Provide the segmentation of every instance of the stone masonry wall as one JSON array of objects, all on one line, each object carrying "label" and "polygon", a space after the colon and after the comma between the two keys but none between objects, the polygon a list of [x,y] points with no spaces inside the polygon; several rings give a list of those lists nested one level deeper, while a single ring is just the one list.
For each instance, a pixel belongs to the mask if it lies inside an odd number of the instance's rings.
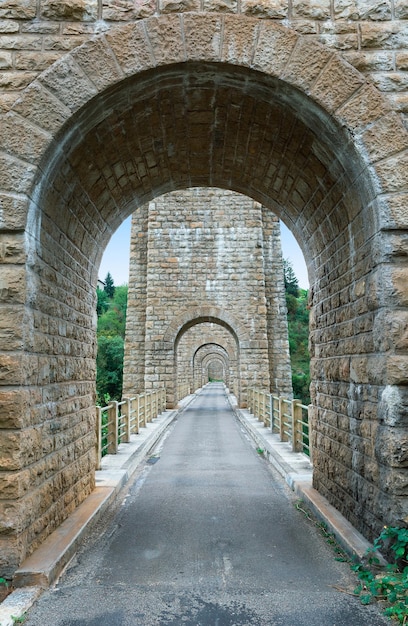
[{"label": "stone masonry wall", "polygon": [[[209,322],[196,310],[203,306],[219,308],[231,321],[231,328],[238,335],[238,326],[248,335],[245,343],[238,337],[239,363],[238,378],[244,401],[247,385],[253,385],[266,389],[270,389],[270,358],[274,358],[276,368],[281,363],[288,373],[290,386],[290,368],[287,335],[287,327],[273,325],[273,315],[267,321],[267,312],[280,300],[279,308],[284,311],[283,280],[280,275],[273,302],[266,305],[265,286],[265,271],[277,270],[275,266],[268,267],[273,255],[279,257],[278,266],[282,272],[281,250],[278,246],[264,267],[262,206],[243,196],[218,189],[195,189],[164,195],[149,204],[146,285],[145,364],[145,388],[165,385],[169,393],[169,402],[176,402],[171,395],[176,387],[173,370],[174,352],[177,356],[177,378],[187,379],[186,363],[192,358],[191,346],[196,344],[196,332],[188,329],[192,326]],[[132,332],[133,318],[134,287],[130,281],[130,295],[126,341],[126,355],[143,351],[143,346]],[[181,310],[191,317],[179,336],[175,335],[169,341],[165,339],[169,325],[178,319]],[[268,334],[286,344],[286,350],[269,354]],[[125,359],[125,391],[132,387],[131,360],[129,356]],[[139,234],[138,216],[133,220],[132,251]],[[226,348],[225,338],[221,345]],[[234,371],[234,382],[238,376]],[[136,265],[140,257],[135,258]]]},{"label": "stone masonry wall", "polygon": [[311,40],[319,41],[327,47],[341,52],[354,67],[370,78],[389,99],[393,108],[408,115],[408,7],[405,0],[240,0],[184,0],[178,3],[166,0],[3,0],[0,5],[0,106],[6,109],[10,102],[14,101],[19,90],[23,89],[42,71],[67,52],[85,42],[95,34],[108,31],[116,25],[143,19],[154,15],[190,11],[236,13],[281,22]]}]

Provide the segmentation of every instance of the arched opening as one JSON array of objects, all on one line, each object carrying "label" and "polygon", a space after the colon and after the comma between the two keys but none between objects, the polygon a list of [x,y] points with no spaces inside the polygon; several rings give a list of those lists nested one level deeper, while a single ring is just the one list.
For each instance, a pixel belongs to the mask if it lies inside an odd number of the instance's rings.
[{"label": "arched opening", "polygon": [[[13,526],[13,563],[35,547],[94,487],[94,473],[95,289],[100,258],[111,234],[127,216],[137,209],[143,223],[143,204],[167,191],[194,186],[213,186],[238,191],[261,203],[284,220],[302,246],[310,277],[312,391],[316,487],[366,535],[376,534],[384,522],[404,520],[408,511],[398,478],[407,474],[400,461],[399,442],[404,431],[404,404],[406,396],[406,348],[395,351],[395,314],[406,307],[404,269],[397,265],[393,240],[407,177],[395,154],[394,136],[407,137],[401,122],[390,112],[377,92],[361,75],[334,54],[273,23],[235,16],[187,15],[155,18],[114,30],[58,61],[17,101],[9,116],[15,123],[12,137],[4,139],[9,148],[10,177],[7,206],[28,208],[25,232],[16,235],[24,262],[19,261],[5,288],[15,309],[9,314],[23,322],[6,390],[9,422],[19,429],[15,451],[18,489],[13,495],[23,512]],[[255,351],[266,347],[242,340],[239,349]],[[44,481],[44,468],[53,451],[53,469]],[[214,321],[211,312],[200,321]],[[197,46],[197,27],[203,36]],[[29,485],[25,479],[27,466],[30,470]],[[399,140],[400,151],[408,146]],[[22,288],[17,295],[13,282]]]},{"label": "arched opening", "polygon": [[[208,359],[213,360],[217,355],[217,363],[222,362],[223,377],[228,383],[232,383],[235,394],[239,397],[241,389],[240,384],[241,379],[240,338],[236,330],[222,319],[214,317],[209,322],[204,318],[198,318],[190,320],[180,329],[175,340],[175,388],[177,389],[187,380],[192,391],[202,386],[208,382]],[[176,399],[181,399],[178,394]]]}]

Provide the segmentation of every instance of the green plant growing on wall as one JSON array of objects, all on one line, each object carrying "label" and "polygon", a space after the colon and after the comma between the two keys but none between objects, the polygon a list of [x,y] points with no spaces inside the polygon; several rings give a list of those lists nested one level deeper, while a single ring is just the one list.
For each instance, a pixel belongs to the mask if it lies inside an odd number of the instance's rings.
[{"label": "green plant growing on wall", "polygon": [[[384,601],[387,605],[384,612],[387,616],[391,617],[404,625],[408,623],[408,528],[385,527],[366,554],[366,562],[354,564],[352,568],[357,574],[360,581],[354,592],[363,604],[369,604],[376,600]],[[388,566],[382,567],[377,555],[381,551],[389,560]]]}]

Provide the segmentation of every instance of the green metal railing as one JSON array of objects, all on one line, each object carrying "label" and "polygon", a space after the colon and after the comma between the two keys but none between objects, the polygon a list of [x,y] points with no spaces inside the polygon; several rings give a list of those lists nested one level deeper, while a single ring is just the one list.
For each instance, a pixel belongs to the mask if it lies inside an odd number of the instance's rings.
[{"label": "green metal railing", "polygon": [[166,409],[166,390],[163,388],[142,393],[130,398],[123,399],[121,402],[116,401],[112,401],[105,407],[96,406],[97,418],[97,453],[98,465],[97,469],[101,468],[101,458],[107,454],[117,454],[118,450],[118,446],[122,443],[129,443],[131,434],[138,434],[141,427],[144,427]]},{"label": "green metal railing", "polygon": [[309,407],[303,404],[297,399],[292,400],[282,397],[275,396],[262,390],[251,388],[248,391],[248,410],[260,421],[274,433],[278,433],[281,440],[291,443],[293,452],[303,452],[311,458],[311,451],[309,425]]}]

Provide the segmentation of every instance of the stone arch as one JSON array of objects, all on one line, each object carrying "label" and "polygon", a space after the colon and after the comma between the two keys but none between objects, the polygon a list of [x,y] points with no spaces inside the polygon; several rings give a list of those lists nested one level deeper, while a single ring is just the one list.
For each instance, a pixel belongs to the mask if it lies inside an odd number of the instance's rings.
[{"label": "stone arch", "polygon": [[[0,118],[1,207],[3,324],[2,355],[5,388],[0,395],[3,428],[16,430],[9,461],[3,461],[3,472],[14,472],[10,500],[17,500],[22,514],[8,525],[10,544],[5,551],[5,574],[24,558],[94,487],[93,421],[95,344],[92,321],[97,270],[103,249],[116,227],[138,206],[165,191],[195,185],[216,185],[249,195],[269,208],[273,205],[302,245],[311,278],[311,337],[315,442],[315,486],[367,536],[375,534],[383,523],[399,523],[407,517],[407,503],[397,484],[406,471],[401,464],[401,445],[406,446],[406,384],[407,270],[401,260],[407,219],[408,131],[373,85],[333,51],[272,22],[234,15],[184,13],[156,17],[113,29],[65,55],[24,90],[9,111]],[[59,458],[53,475],[43,480],[46,457],[57,445]]]},{"label": "stone arch", "polygon": [[194,351],[193,358],[193,377],[197,387],[201,387],[209,380],[204,375],[203,368],[206,367],[208,359],[215,357],[222,360],[224,369],[224,382],[228,388],[230,385],[230,377],[234,384],[237,381],[238,377],[232,370],[233,355],[230,355],[227,348],[219,344],[213,343],[204,343]]},{"label": "stone arch", "polygon": [[[214,341],[222,339],[215,333],[208,329],[209,325],[225,330],[224,344],[228,346],[229,338],[234,347],[230,346],[230,350],[233,355],[230,359],[232,368],[229,374],[234,379],[237,398],[240,392],[240,375],[241,367],[250,367],[250,352],[246,343],[240,339],[246,339],[246,332],[238,333],[236,327],[230,326],[231,316],[216,307],[199,307],[193,309],[188,313],[181,315],[177,321],[170,324],[165,335],[167,344],[174,346],[174,389],[177,389],[180,376],[184,379],[186,375],[186,367],[180,372],[180,360],[179,347],[183,339],[188,337],[189,333],[196,328],[206,328],[204,334],[198,346],[196,344],[197,340],[193,338],[193,344],[187,347],[188,355],[184,355],[184,361],[188,361],[187,369],[191,387],[195,387],[196,378],[195,373],[195,362],[198,352],[208,345],[214,346]],[[203,317],[193,317],[199,312]],[[224,346],[219,347],[227,353]],[[214,317],[215,312],[220,317]],[[207,315],[210,310],[211,315]]]}]

